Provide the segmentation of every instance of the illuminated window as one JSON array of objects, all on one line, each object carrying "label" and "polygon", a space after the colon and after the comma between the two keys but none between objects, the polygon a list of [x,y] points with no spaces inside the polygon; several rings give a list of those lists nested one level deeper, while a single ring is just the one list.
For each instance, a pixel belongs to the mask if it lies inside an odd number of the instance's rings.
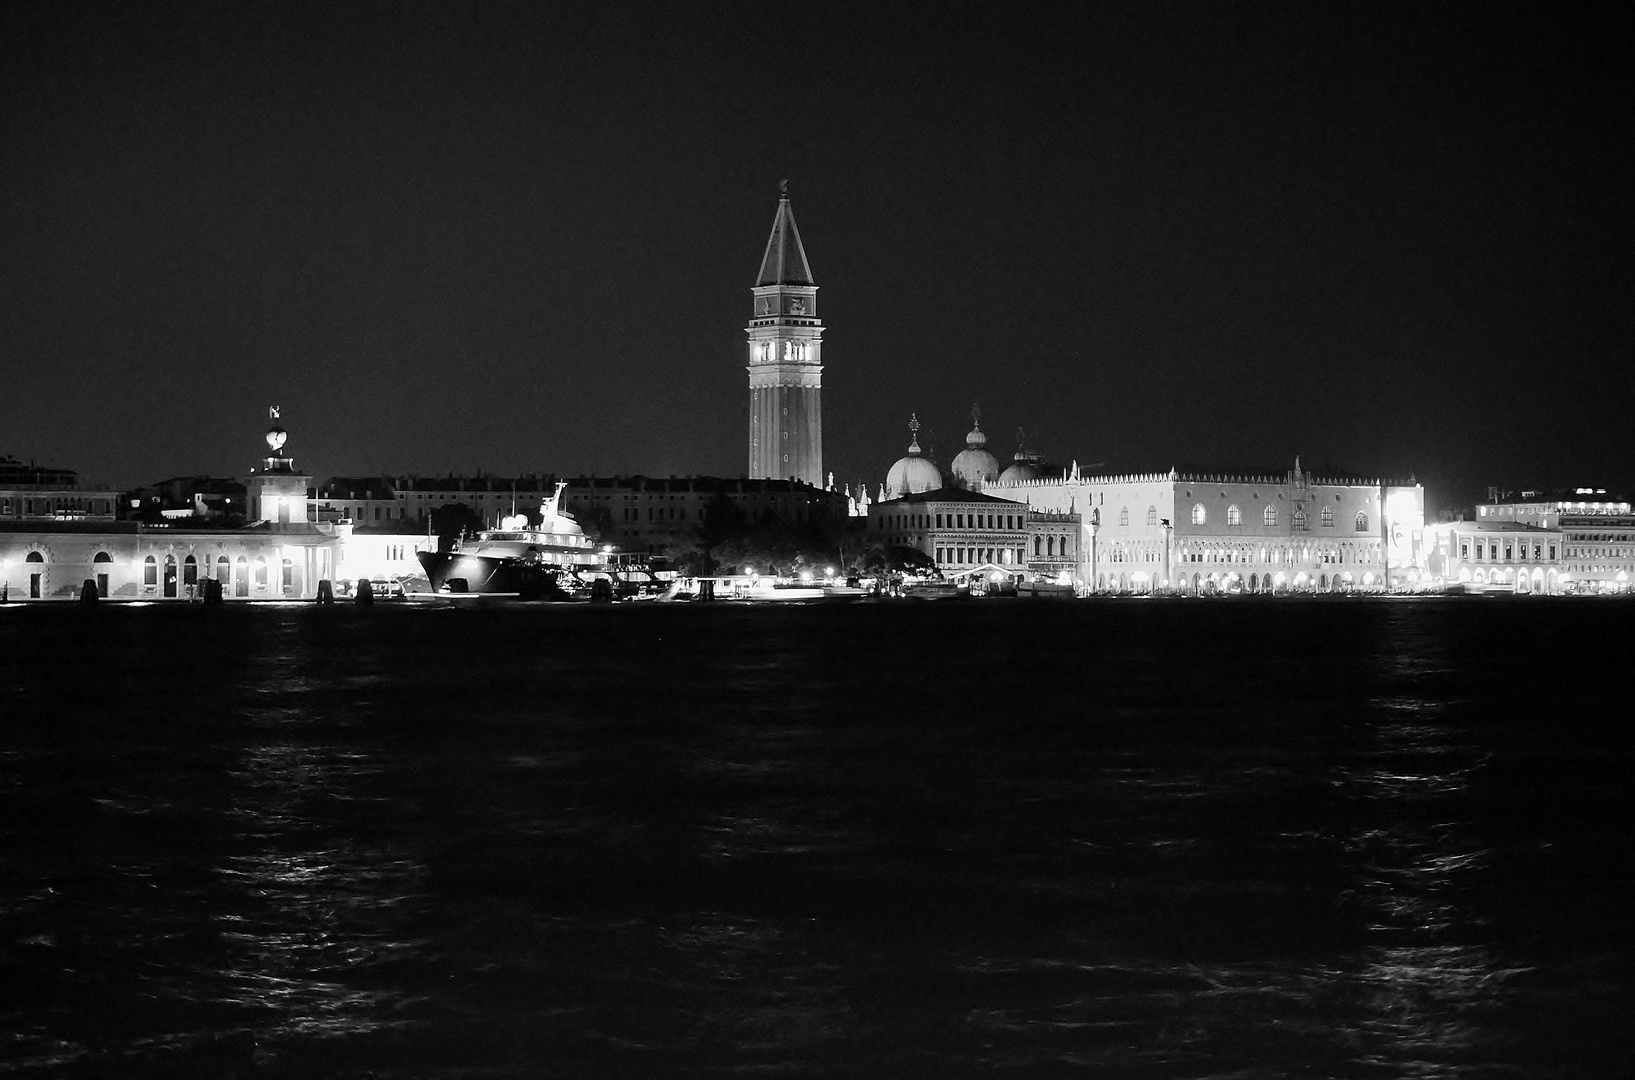
[{"label": "illuminated window", "polygon": [[1294,529],[1299,530],[1305,530],[1307,527],[1307,516],[1303,510],[1298,509],[1293,513],[1292,524]]},{"label": "illuminated window", "polygon": [[1332,528],[1334,524],[1334,516],[1332,508],[1324,507],[1321,513],[1321,526],[1327,528]]},{"label": "illuminated window", "polygon": [[157,563],[155,557],[151,555],[146,557],[144,561],[143,582],[144,586],[153,586],[157,584]]},{"label": "illuminated window", "polygon": [[1263,524],[1267,526],[1276,526],[1278,521],[1277,511],[1273,505],[1266,505],[1263,511]]},{"label": "illuminated window", "polygon": [[1358,532],[1365,532],[1368,528],[1368,519],[1365,513],[1359,512],[1356,516],[1354,523],[1354,529]]},{"label": "illuminated window", "polygon": [[1205,509],[1201,503],[1193,505],[1191,516],[1191,523],[1194,525],[1203,525],[1206,521],[1206,513]]},{"label": "illuminated window", "polygon": [[1119,523],[1121,527],[1128,527],[1129,523],[1129,512],[1127,508],[1121,508]]},{"label": "illuminated window", "polygon": [[1158,521],[1156,507],[1150,505],[1147,514],[1147,524],[1149,527],[1156,526]]},{"label": "illuminated window", "polygon": [[1241,526],[1242,522],[1241,517],[1241,512],[1238,506],[1234,504],[1228,507],[1227,514],[1227,522],[1228,526]]},{"label": "illuminated window", "polygon": [[1469,561],[1469,547],[1468,543],[1461,543],[1460,548],[1460,557],[1461,561]]}]

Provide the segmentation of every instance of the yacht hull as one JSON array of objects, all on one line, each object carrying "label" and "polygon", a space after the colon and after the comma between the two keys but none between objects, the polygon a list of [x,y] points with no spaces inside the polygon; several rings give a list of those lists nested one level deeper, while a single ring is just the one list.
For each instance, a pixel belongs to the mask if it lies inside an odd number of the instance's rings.
[{"label": "yacht hull", "polygon": [[445,587],[454,592],[513,595],[526,600],[546,599],[567,601],[573,598],[561,587],[558,578],[565,572],[559,568],[511,557],[500,557],[470,553],[441,551],[419,553],[418,557],[434,592],[442,592]]}]

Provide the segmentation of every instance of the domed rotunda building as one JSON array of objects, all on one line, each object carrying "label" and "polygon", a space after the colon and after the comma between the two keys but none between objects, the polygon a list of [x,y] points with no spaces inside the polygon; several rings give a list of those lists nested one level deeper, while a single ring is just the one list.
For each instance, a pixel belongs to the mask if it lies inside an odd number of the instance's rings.
[{"label": "domed rotunda building", "polygon": [[888,472],[884,488],[883,499],[889,499],[941,489],[943,485],[942,474],[935,464],[922,456],[917,440],[917,435],[920,425],[916,414],[912,414],[910,422],[911,442],[906,455],[898,460]]},{"label": "domed rotunda building", "polygon": [[967,490],[980,491],[984,485],[997,479],[1000,474],[999,464],[993,453],[986,449],[986,435],[980,430],[980,408],[972,407],[973,428],[966,438],[966,448],[954,458],[951,468],[957,484]]}]

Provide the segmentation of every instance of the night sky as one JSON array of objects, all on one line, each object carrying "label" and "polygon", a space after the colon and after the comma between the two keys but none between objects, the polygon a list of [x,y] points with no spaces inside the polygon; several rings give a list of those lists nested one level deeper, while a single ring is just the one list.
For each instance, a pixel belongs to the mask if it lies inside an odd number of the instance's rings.
[{"label": "night sky", "polygon": [[1048,458],[1120,468],[1330,466],[1424,481],[1432,508],[1470,501],[1489,485],[1631,485],[1632,447],[1631,23],[1533,8],[1326,4],[1102,7],[745,5],[674,8],[486,4],[7,5],[0,16],[0,453],[78,469],[85,479],[130,486],[184,473],[241,474],[256,461],[267,404],[281,404],[297,464],[320,475],[451,471],[740,474],[746,465],[745,321],[781,178],[787,177],[825,319],[825,460],[839,480],[877,483],[906,445],[910,411],[945,464],[962,445],[974,401],[1003,460],[1022,425]]}]

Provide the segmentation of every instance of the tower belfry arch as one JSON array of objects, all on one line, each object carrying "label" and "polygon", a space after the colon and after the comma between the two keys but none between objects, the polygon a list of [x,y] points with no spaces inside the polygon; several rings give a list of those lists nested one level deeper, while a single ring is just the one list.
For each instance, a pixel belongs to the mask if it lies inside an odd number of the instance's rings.
[{"label": "tower belfry arch", "polygon": [[816,287],[795,221],[785,181],[753,293],[752,317],[747,326],[747,367],[750,393],[749,472],[750,478],[792,478],[819,487],[823,485],[821,418],[821,341],[823,326],[817,314]]}]

